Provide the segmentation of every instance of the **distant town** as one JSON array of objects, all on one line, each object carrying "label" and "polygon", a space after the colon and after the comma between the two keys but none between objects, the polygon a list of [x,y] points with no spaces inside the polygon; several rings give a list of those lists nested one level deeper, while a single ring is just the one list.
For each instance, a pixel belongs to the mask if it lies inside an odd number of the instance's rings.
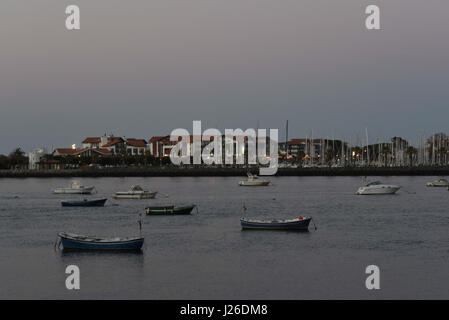
[{"label": "distant town", "polygon": [[[347,167],[411,167],[434,166],[448,166],[449,138],[445,133],[438,133],[426,138],[422,137],[417,145],[413,146],[406,140],[399,137],[393,137],[387,142],[354,145],[346,141],[333,139],[308,137],[291,139],[278,143],[278,159],[279,167],[295,168],[322,167],[332,168]],[[0,155],[0,170],[74,170],[86,168],[107,168],[171,166],[169,155],[177,141],[170,141],[170,135],[160,136],[154,136],[147,140],[143,138],[128,138],[105,134],[101,136],[84,138],[79,147],[75,144],[69,147],[59,147],[49,152],[44,148],[38,148],[27,154],[19,147],[8,155]],[[239,165],[230,165],[235,168]]]}]

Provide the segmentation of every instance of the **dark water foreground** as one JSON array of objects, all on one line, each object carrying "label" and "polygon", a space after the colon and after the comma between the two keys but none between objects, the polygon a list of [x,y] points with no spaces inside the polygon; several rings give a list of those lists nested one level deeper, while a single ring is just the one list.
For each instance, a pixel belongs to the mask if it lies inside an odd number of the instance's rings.
[{"label": "dark water foreground", "polygon": [[[187,168],[168,166],[166,167],[126,168],[89,169],[77,170],[0,170],[0,178],[16,178],[39,177],[178,177],[235,176],[245,176],[249,169],[254,173],[259,173],[258,168],[217,168],[213,167],[195,168]],[[449,175],[449,167],[432,167],[376,167],[332,168],[328,167],[320,168],[279,168],[275,176],[390,176],[394,175],[409,176],[442,176]]]},{"label": "dark water foreground", "polygon": [[[383,299],[391,298],[449,299],[449,192],[443,188],[426,188],[425,183],[435,177],[380,177],[385,182],[404,186],[395,196],[358,196],[353,193],[364,182],[358,177],[272,177],[273,186],[258,188],[237,187],[238,178],[227,177],[117,178],[80,178],[81,184],[97,186],[98,194],[93,197],[109,197],[105,208],[62,208],[59,202],[63,199],[76,199],[80,196],[53,195],[50,190],[55,187],[68,185],[72,179],[64,178],[34,179],[0,179],[0,299],[29,298],[197,299]],[[52,249],[57,233],[63,231],[109,236],[138,235],[137,218],[148,204],[179,204],[196,203],[200,213],[189,216],[143,216],[143,229],[146,249],[140,254],[127,253],[63,252]],[[292,218],[307,214],[313,217],[319,230],[306,233],[269,231],[241,231],[239,223],[243,201],[247,208],[247,217],[270,218]],[[162,196],[154,200],[114,200],[110,197],[115,191],[126,190],[131,184],[139,184],[160,192]],[[76,264],[81,270],[81,290],[70,291],[65,288],[65,267]],[[380,290],[370,291],[365,288],[365,267],[372,264],[380,267]]]}]

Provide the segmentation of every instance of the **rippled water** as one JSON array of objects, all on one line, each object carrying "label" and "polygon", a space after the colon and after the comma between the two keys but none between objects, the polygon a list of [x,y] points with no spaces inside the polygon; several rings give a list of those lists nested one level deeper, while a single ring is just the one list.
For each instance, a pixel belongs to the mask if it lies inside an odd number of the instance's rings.
[{"label": "rippled water", "polygon": [[[423,298],[449,298],[449,192],[443,188],[426,188],[425,183],[436,177],[381,177],[382,181],[404,186],[397,195],[375,196],[358,196],[353,193],[364,182],[358,177],[272,177],[273,186],[257,188],[238,187],[238,177],[209,177],[195,178],[102,178],[82,179],[83,185],[95,185],[98,191],[93,197],[110,197],[104,208],[62,208],[59,201],[70,198],[79,199],[83,196],[53,195],[51,188],[69,185],[71,179],[0,179],[0,298],[112,298],[157,299],[290,299]],[[57,233],[62,231],[109,236],[129,236],[138,234],[138,213],[142,213],[147,204],[177,204],[196,203],[200,213],[189,216],[143,216],[143,232],[146,247],[141,254],[130,253],[60,252],[53,249]],[[306,233],[275,231],[241,231],[239,220],[244,200],[248,217],[287,218],[309,215],[313,217],[319,230]],[[160,192],[161,196],[154,200],[114,200],[111,196],[115,191],[126,190],[135,183]],[[65,267],[71,264],[79,266],[81,273],[81,291],[68,291],[65,287]],[[379,265],[381,273],[381,290],[368,291],[365,287],[365,267],[371,264]]]}]

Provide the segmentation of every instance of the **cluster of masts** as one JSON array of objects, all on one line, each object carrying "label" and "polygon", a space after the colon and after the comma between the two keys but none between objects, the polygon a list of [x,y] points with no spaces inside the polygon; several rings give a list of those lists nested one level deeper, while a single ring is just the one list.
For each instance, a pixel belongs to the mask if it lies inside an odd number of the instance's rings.
[{"label": "cluster of masts", "polygon": [[351,138],[347,141],[344,139],[314,138],[314,132],[312,131],[307,135],[305,139],[296,139],[288,140],[288,132],[286,132],[286,143],[281,144],[280,149],[280,157],[287,162],[295,162],[299,165],[306,166],[379,166],[399,167],[404,166],[428,166],[447,165],[449,158],[449,137],[442,133],[434,134],[427,139],[423,132],[417,140],[417,144],[413,145],[411,142],[399,137],[394,137],[388,142],[384,142],[378,137],[375,143],[370,142],[367,128],[366,130],[366,142],[359,138],[359,135],[354,143]]}]

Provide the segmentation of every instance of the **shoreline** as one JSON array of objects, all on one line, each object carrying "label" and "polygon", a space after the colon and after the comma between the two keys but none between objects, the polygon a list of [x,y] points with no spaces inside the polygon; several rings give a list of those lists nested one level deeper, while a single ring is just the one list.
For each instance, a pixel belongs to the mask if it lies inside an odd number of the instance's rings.
[{"label": "shoreline", "polygon": [[[224,176],[246,176],[248,168],[189,168],[167,167],[151,167],[147,168],[126,168],[61,170],[0,170],[0,178],[43,178],[66,177],[201,177]],[[400,176],[444,176],[449,175],[449,166],[444,167],[396,167],[366,168],[362,167],[350,168],[279,168],[275,176]],[[258,172],[258,168],[251,168],[251,172]]]}]

